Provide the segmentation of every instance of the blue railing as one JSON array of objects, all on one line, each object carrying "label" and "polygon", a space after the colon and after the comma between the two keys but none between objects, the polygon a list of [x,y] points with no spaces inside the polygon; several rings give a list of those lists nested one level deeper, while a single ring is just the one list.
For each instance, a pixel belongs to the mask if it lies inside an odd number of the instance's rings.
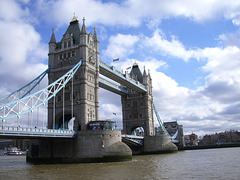
[{"label": "blue railing", "polygon": [[120,93],[118,94],[124,94],[128,95],[129,94],[127,90],[127,89],[122,86],[119,86],[113,83],[112,83],[109,81],[103,78],[99,77],[99,84],[101,87],[101,84],[110,88],[111,89],[116,91]]},{"label": "blue railing", "polygon": [[[104,70],[112,74],[122,80],[124,81],[122,82],[127,82],[124,84],[122,84],[127,86],[130,84],[135,87],[144,92],[146,92],[147,91],[145,87],[145,86],[140,83],[129,77],[127,77],[122,73],[116,70],[115,67],[107,65],[107,64],[101,61],[99,61],[99,67]],[[128,85],[126,83],[130,83]],[[110,76],[109,78],[111,78]],[[115,78],[114,80],[116,80]],[[120,81],[119,83],[121,83]]]},{"label": "blue railing", "polygon": [[50,129],[41,129],[35,128],[17,127],[7,126],[5,127],[0,127],[0,137],[3,136],[7,138],[8,137],[13,137],[11,136],[18,137],[27,137],[31,138],[36,137],[50,137],[73,138],[76,134],[76,132],[71,130]]}]

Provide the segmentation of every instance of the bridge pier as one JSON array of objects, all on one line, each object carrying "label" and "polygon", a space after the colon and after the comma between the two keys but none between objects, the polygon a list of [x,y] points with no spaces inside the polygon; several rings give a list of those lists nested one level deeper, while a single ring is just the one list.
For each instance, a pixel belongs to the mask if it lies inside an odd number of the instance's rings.
[{"label": "bridge pier", "polygon": [[117,130],[97,130],[95,131],[89,130],[85,131],[79,131],[76,138],[70,139],[59,139],[49,138],[38,140],[30,140],[30,148],[27,154],[27,162],[34,163],[71,163],[94,162],[104,162],[115,161],[132,160],[132,152],[130,148],[125,144],[121,140],[121,132]]},{"label": "bridge pier", "polygon": [[174,152],[178,151],[178,149],[176,145],[170,141],[170,137],[168,136],[145,136],[144,139],[144,149],[143,154],[154,154],[167,153]]}]

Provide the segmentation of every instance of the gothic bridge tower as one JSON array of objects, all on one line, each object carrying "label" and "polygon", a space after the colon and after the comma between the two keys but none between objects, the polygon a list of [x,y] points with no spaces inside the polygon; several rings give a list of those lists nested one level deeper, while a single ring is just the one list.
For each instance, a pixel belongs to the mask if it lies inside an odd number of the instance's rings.
[{"label": "gothic bridge tower", "polygon": [[142,73],[139,68],[137,63],[135,62],[132,67],[132,69],[129,75],[131,78],[140,83],[144,85],[147,90],[148,91],[144,93],[140,93],[135,91],[131,89],[128,89],[129,95],[125,96],[121,96],[122,105],[123,127],[123,132],[129,134],[131,134],[133,130],[141,126],[144,130],[144,135],[150,136],[154,135],[154,129],[153,108],[153,103],[152,84],[152,80],[150,74],[150,72],[146,73],[145,68],[143,74]]},{"label": "gothic bridge tower", "polygon": [[49,83],[50,84],[59,78],[63,75],[82,59],[82,64],[81,66],[73,78],[73,88],[72,90],[71,80],[64,89],[55,96],[48,104],[48,128],[67,128],[69,120],[73,117],[75,117],[74,126],[74,130],[86,130],[87,126],[86,126],[89,121],[94,121],[99,119],[99,99],[98,95],[99,87],[98,81],[99,77],[99,43],[96,32],[94,27],[94,34],[86,32],[85,21],[84,17],[82,27],[81,27],[77,18],[74,16],[60,42],[56,42],[54,32],[54,28],[49,44],[49,61],[50,71],[48,75]]}]

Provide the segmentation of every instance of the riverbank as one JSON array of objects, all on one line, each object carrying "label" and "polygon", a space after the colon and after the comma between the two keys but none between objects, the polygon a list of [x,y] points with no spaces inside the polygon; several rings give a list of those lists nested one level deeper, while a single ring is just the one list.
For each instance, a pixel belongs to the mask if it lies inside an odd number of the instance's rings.
[{"label": "riverbank", "polygon": [[208,145],[192,146],[179,147],[178,149],[179,151],[186,150],[191,150],[206,149],[221,148],[227,148],[236,147],[240,147],[240,143],[233,143],[231,144],[222,144]]}]

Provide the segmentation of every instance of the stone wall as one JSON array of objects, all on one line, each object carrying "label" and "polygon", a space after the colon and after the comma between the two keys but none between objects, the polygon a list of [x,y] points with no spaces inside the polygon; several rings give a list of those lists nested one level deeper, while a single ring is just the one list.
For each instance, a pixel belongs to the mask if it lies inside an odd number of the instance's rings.
[{"label": "stone wall", "polygon": [[144,139],[144,153],[164,153],[176,151],[178,150],[177,146],[173,143],[170,140],[169,136],[145,136]]},{"label": "stone wall", "polygon": [[121,142],[121,132],[117,130],[97,130],[95,131],[84,131],[78,132],[77,138],[71,139],[50,139],[32,140],[30,143],[30,148],[27,154],[27,161],[34,163],[66,163],[89,162],[100,162],[109,161],[132,160],[132,152],[130,148],[125,144]]}]

